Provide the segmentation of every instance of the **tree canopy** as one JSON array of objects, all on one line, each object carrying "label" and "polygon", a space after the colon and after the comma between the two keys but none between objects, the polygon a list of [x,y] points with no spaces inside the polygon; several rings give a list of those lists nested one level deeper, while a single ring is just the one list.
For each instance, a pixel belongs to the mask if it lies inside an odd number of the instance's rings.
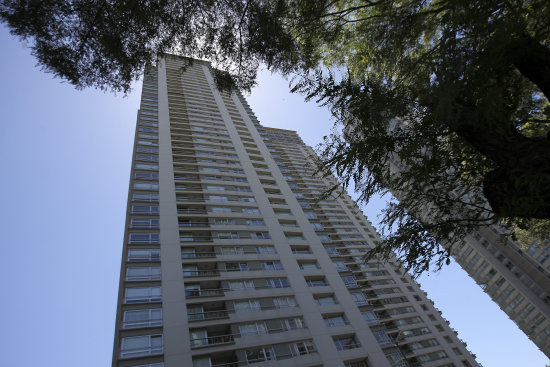
[{"label": "tree canopy", "polygon": [[353,183],[365,202],[374,194],[392,191],[400,200],[390,203],[384,214],[387,241],[375,250],[386,255],[394,249],[413,272],[425,271],[434,259],[439,266],[448,258],[449,252],[438,247],[438,242],[454,243],[478,226],[502,223],[525,230],[534,229],[535,238],[549,231],[550,208],[550,139],[542,134],[549,127],[550,67],[550,4],[543,0],[373,0],[276,0],[104,1],[2,0],[0,4],[0,17],[16,36],[29,40],[33,53],[43,68],[81,88],[91,86],[125,92],[147,65],[166,52],[211,60],[220,71],[218,80],[221,86],[235,85],[246,90],[252,88],[260,64],[294,78],[294,90],[328,106],[336,118],[337,129],[327,137],[320,151],[322,171],[336,173],[345,186]]}]

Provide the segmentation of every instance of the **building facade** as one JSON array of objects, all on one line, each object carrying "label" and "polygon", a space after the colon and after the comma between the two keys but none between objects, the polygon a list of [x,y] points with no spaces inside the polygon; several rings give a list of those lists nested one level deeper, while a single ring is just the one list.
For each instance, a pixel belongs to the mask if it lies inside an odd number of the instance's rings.
[{"label": "building facade", "polygon": [[546,356],[550,357],[550,261],[550,248],[533,246],[526,251],[513,241],[507,240],[505,245],[502,238],[503,234],[498,226],[492,226],[479,229],[470,234],[463,242],[452,245],[452,256],[457,262],[482,288],[516,324],[537,346]]},{"label": "building facade", "polygon": [[122,261],[112,367],[295,366],[355,367],[372,366],[477,366],[475,359],[421,289],[396,262],[364,261],[364,255],[380,240],[377,233],[348,195],[320,200],[320,194],[336,180],[316,177],[310,163],[313,152],[294,131],[262,127],[240,93],[221,93],[215,88],[210,65],[197,60],[183,70],[185,59],[168,56],[148,71],[144,77],[141,105],[138,113]]}]

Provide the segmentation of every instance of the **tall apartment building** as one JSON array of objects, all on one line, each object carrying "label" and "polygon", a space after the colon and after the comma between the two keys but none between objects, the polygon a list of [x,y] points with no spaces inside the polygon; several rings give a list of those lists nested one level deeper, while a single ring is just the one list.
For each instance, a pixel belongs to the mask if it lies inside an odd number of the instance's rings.
[{"label": "tall apartment building", "polygon": [[[475,281],[537,346],[550,359],[550,240],[546,240],[546,246],[533,245],[528,250],[522,249],[518,243],[504,236],[506,231],[497,225],[478,228],[469,235],[462,241],[453,244],[451,254],[456,261]],[[407,169],[394,157],[390,162],[390,169],[397,173],[402,170]],[[458,187],[451,195],[456,198],[462,190]],[[444,247],[449,247],[449,244],[442,243]],[[394,192],[397,198],[400,193]]]},{"label": "tall apartment building", "polygon": [[482,288],[533,342],[538,346],[541,351],[550,358],[550,248],[533,246],[526,251],[513,241],[507,241],[507,245],[503,243],[501,230],[497,225],[476,230],[462,242],[454,245],[452,253],[455,260]]},{"label": "tall apartment building", "polygon": [[355,367],[374,366],[445,366],[466,367],[478,365],[463,343],[419,287],[396,262],[363,261],[364,255],[380,238],[348,195],[320,200],[320,193],[335,180],[316,177],[308,164],[312,149],[306,146],[295,132],[261,126],[240,93],[221,93],[215,88],[209,64],[197,60],[182,73],[183,58],[168,56],[146,72],[138,116],[131,174],[112,367],[295,366]]}]

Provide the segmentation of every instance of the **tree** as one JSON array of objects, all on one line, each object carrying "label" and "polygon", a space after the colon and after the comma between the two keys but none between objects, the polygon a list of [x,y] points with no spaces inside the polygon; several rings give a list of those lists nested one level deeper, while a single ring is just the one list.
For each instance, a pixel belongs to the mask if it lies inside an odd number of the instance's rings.
[{"label": "tree", "polygon": [[[376,250],[382,253],[397,249],[406,265],[416,272],[426,270],[434,258],[440,266],[450,254],[436,245],[441,241],[452,243],[478,226],[502,221],[528,229],[537,221],[550,219],[550,143],[548,138],[528,134],[534,123],[539,131],[550,123],[543,109],[550,94],[550,4],[543,0],[398,0],[354,0],[175,1],[167,0],[107,1],[2,0],[0,15],[14,34],[29,41],[40,66],[80,88],[91,86],[125,92],[146,66],[166,51],[211,60],[219,70],[217,77],[220,87],[251,88],[260,62],[272,70],[295,76],[293,89],[327,105],[336,117],[338,127],[321,148],[322,170],[337,173],[346,186],[353,181],[366,201],[372,194],[389,190],[398,193],[400,201],[389,204],[384,220],[388,234],[385,245]],[[390,173],[390,163],[401,168]]]}]

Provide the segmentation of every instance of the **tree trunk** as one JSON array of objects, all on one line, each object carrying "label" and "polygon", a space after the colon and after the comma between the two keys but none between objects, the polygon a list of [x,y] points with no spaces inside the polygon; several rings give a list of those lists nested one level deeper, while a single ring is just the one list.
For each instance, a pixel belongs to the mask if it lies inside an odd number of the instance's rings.
[{"label": "tree trunk", "polygon": [[550,140],[543,138],[528,138],[519,133],[511,123],[505,123],[498,121],[487,121],[487,116],[480,117],[475,106],[464,106],[461,117],[452,129],[461,137],[487,158],[491,159],[498,167],[486,175],[483,188],[484,194],[495,213],[501,217],[514,217],[546,219],[550,218]]},{"label": "tree trunk", "polygon": [[546,47],[538,42],[529,35],[523,35],[510,43],[512,44],[508,49],[507,56],[513,65],[517,68],[519,72],[532,82],[541,90],[548,100],[550,100],[550,50]]}]

